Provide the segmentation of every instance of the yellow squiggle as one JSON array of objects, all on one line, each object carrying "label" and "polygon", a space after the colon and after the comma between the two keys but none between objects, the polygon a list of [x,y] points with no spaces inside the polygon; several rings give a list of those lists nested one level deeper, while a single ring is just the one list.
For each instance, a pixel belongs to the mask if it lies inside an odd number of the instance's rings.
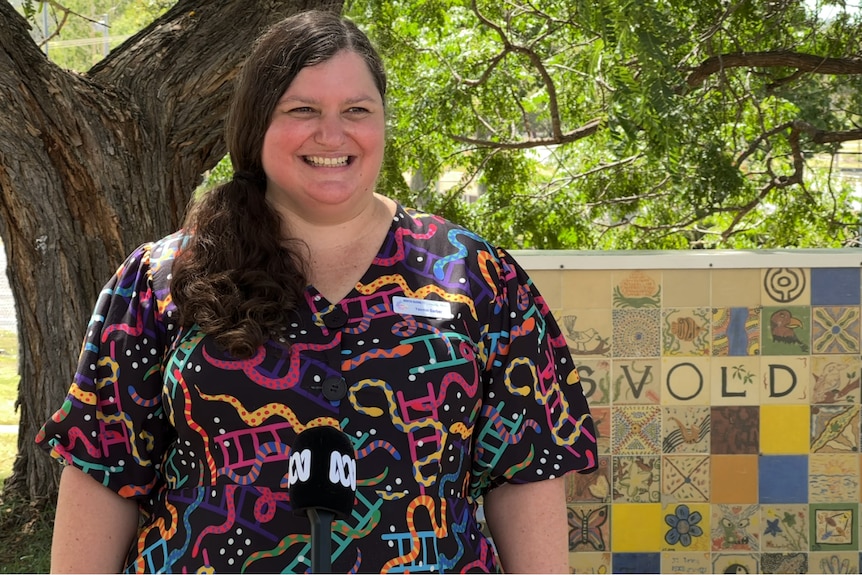
[{"label": "yellow squiggle", "polygon": [[356,289],[364,295],[369,295],[379,291],[383,287],[390,284],[398,285],[402,289],[406,296],[419,299],[424,299],[430,293],[438,295],[445,301],[467,305],[471,312],[473,318],[477,318],[473,300],[467,296],[450,294],[438,286],[434,285],[427,285],[415,291],[411,289],[401,274],[392,274],[383,276],[373,282],[366,284],[358,283]]},{"label": "yellow squiggle", "polygon": [[435,501],[431,496],[423,494],[416,497],[408,506],[406,518],[412,541],[412,549],[406,554],[390,560],[381,568],[381,573],[387,573],[392,569],[405,564],[413,562],[418,556],[421,550],[421,540],[415,525],[414,516],[418,507],[425,507],[428,511],[435,536],[439,539],[445,538],[449,532],[445,521],[446,513],[446,499],[441,499],[440,504],[440,515],[442,519],[438,520],[435,514]]},{"label": "yellow squiggle", "polygon": [[136,561],[136,569],[138,573],[145,573],[147,568],[145,564],[144,554],[147,536],[152,530],[157,528],[161,539],[168,541],[173,537],[177,530],[178,524],[178,515],[176,507],[165,499],[165,507],[170,515],[171,525],[170,529],[165,529],[165,521],[164,517],[160,517],[152,524],[141,531],[137,541],[138,553],[138,557]]},{"label": "yellow squiggle", "polygon": [[258,427],[273,416],[279,416],[288,421],[298,434],[306,428],[322,426],[331,426],[340,429],[340,422],[334,418],[322,416],[311,420],[306,424],[301,423],[292,409],[283,404],[272,402],[252,411],[247,410],[237,398],[228,394],[220,394],[212,395],[204,393],[198,388],[199,395],[203,398],[210,401],[220,401],[230,404],[245,423],[251,427]]}]

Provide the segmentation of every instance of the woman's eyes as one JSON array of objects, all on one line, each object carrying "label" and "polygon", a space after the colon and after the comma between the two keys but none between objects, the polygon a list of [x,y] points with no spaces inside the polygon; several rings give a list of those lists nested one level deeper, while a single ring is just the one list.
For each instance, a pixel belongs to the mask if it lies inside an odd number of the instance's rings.
[{"label": "woman's eyes", "polygon": [[[305,115],[317,114],[317,110],[308,106],[300,106],[302,107],[297,107],[287,110],[288,114]],[[346,109],[344,113],[348,115],[363,115],[371,113],[367,108],[361,107],[351,107]]]}]

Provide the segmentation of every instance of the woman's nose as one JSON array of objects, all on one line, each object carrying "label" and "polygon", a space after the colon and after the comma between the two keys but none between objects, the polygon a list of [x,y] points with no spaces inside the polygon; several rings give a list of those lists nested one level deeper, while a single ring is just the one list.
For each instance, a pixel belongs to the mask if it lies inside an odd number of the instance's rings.
[{"label": "woman's nose", "polygon": [[339,145],[343,141],[345,134],[343,120],[337,115],[329,115],[325,114],[320,117],[315,134],[315,141],[319,144],[329,146]]}]

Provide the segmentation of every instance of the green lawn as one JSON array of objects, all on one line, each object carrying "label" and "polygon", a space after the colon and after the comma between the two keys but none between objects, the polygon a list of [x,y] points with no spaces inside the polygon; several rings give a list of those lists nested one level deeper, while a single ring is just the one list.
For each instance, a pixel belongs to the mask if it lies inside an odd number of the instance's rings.
[{"label": "green lawn", "polygon": [[[17,334],[9,332],[0,332],[0,425],[17,425],[19,418],[14,406],[18,395],[18,341]],[[17,450],[17,433],[0,433],[0,482],[10,475],[12,466]]]}]

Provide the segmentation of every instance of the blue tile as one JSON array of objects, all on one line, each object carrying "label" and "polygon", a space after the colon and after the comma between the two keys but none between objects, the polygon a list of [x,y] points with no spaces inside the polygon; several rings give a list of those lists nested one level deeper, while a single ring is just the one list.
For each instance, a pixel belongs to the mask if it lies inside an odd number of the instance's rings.
[{"label": "blue tile", "polygon": [[761,455],[759,459],[759,504],[800,504],[808,502],[808,474],[809,468],[807,455]]},{"label": "blue tile", "polygon": [[616,574],[621,573],[627,573],[656,574],[661,573],[661,553],[613,553],[612,558],[612,572]]},{"label": "blue tile", "polygon": [[856,268],[811,268],[811,305],[860,305],[860,270]]}]

